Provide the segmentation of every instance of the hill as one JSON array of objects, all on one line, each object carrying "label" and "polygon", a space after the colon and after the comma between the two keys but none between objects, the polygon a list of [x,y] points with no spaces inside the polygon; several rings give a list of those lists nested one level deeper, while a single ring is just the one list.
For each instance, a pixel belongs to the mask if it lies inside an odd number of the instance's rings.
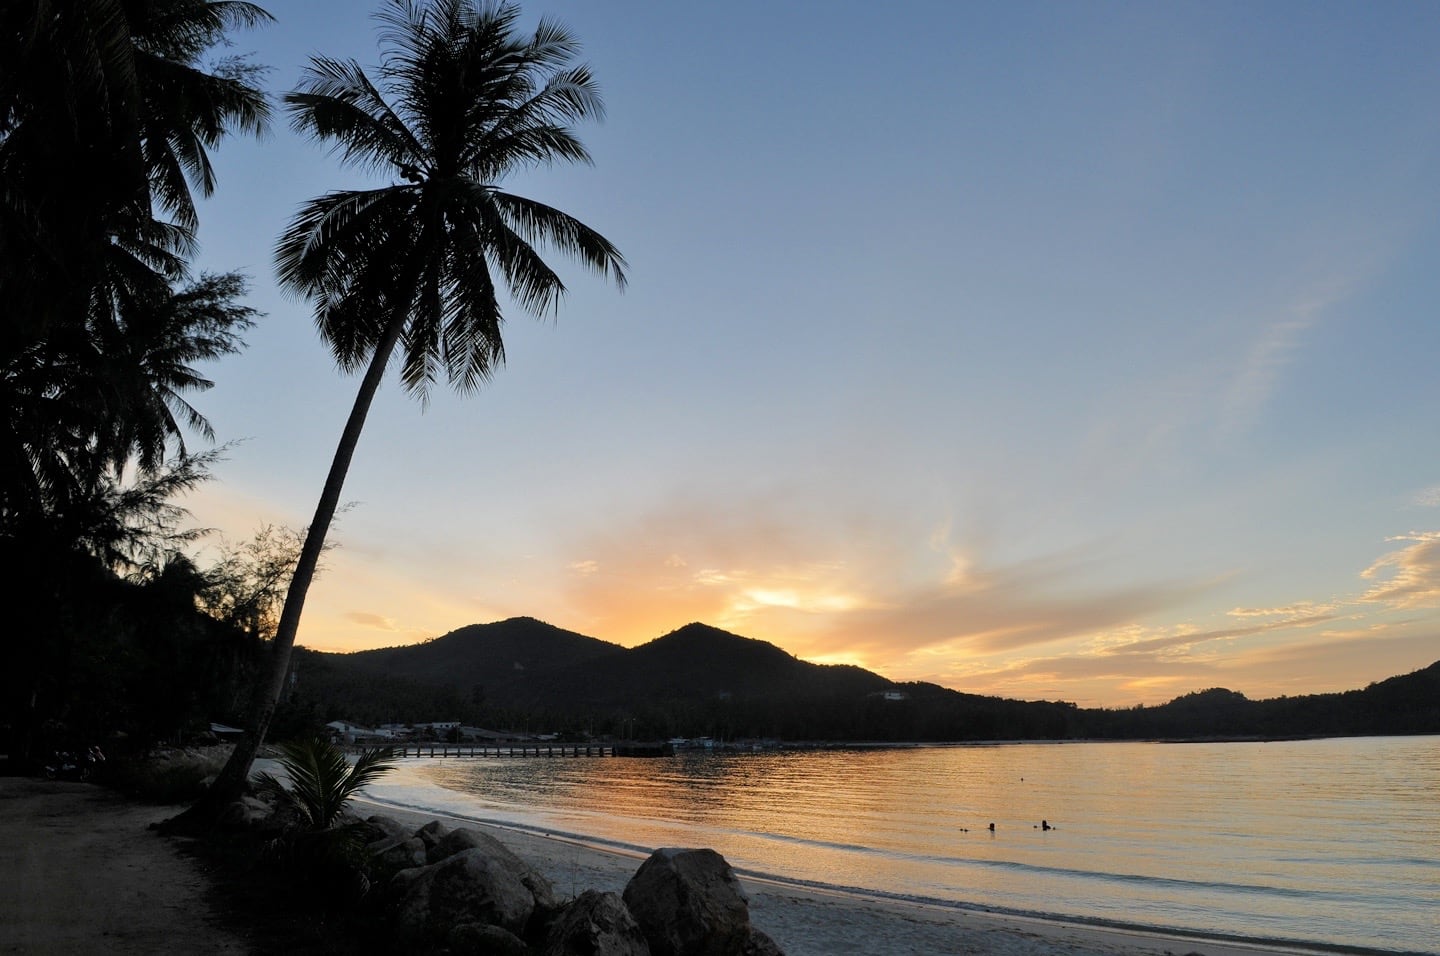
[{"label": "hill", "polygon": [[898,683],[859,667],[806,663],[772,644],[695,622],[634,648],[625,648],[526,617],[462,628],[421,644],[347,654],[296,651],[296,687],[286,707],[291,722],[312,723],[341,718],[367,723],[457,720],[476,726],[547,729],[580,735],[761,737],[800,740],[946,741],[1040,739],[1173,739],[1417,733],[1440,733],[1440,663],[1354,691],[1256,701],[1222,687],[1185,695],[1163,705],[1116,710],[1079,708],[1070,703],[1012,700],[967,694],[924,682]]},{"label": "hill", "polygon": [[626,648],[521,616],[494,623],[469,625],[420,644],[394,647],[334,656],[337,664],[359,673],[405,679],[432,685],[453,685],[469,690],[479,684],[487,696],[506,701],[534,699],[549,694],[548,681],[553,674],[568,668],[585,668],[602,659],[626,654]]}]

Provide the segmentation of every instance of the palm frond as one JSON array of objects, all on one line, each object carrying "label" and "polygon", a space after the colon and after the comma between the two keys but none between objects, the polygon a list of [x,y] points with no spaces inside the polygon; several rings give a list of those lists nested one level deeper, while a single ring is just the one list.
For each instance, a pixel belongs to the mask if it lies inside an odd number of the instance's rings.
[{"label": "palm frond", "polygon": [[285,95],[284,100],[293,128],[335,148],[343,163],[363,169],[391,171],[424,162],[424,151],[404,122],[395,113],[357,62],[315,57],[304,72],[299,89]]},{"label": "palm frond", "polygon": [[507,224],[526,241],[532,243],[541,242],[577,258],[586,266],[612,281],[623,291],[627,283],[625,271],[627,264],[617,247],[599,233],[574,217],[540,202],[498,190],[491,190],[488,195]]},{"label": "palm frond", "polygon": [[280,762],[290,780],[289,788],[282,788],[272,775],[263,785],[268,789],[283,789],[294,802],[311,830],[324,830],[332,825],[356,791],[394,769],[392,751],[385,747],[364,751],[352,765],[343,752],[331,742],[321,737],[313,737],[289,742],[281,746]]},{"label": "palm frond", "polygon": [[401,328],[399,370],[402,386],[423,402],[441,375],[462,392],[478,387],[504,362],[502,297],[539,317],[554,312],[566,286],[536,249],[538,243],[570,256],[623,289],[627,265],[615,246],[594,230],[549,206],[498,191],[497,184],[516,169],[559,162],[589,163],[590,156],[571,125],[604,115],[599,89],[589,67],[573,63],[581,47],[572,34],[547,18],[528,36],[520,30],[516,4],[483,0],[391,0],[377,14],[383,59],[374,80],[354,62],[316,58],[285,102],[296,128],[333,147],[344,163],[397,174],[407,182],[375,190],[334,192],[302,206],[275,247],[282,287],[309,299],[321,334],[343,369],[360,370],[391,328]]}]

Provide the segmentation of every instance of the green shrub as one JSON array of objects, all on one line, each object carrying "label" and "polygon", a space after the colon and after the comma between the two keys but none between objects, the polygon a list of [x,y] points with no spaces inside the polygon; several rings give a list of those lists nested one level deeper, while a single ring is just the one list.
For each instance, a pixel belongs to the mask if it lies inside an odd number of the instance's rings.
[{"label": "green shrub", "polygon": [[291,780],[288,789],[269,773],[258,774],[258,789],[291,803],[312,831],[326,830],[331,827],[355,791],[393,769],[393,752],[388,747],[364,751],[352,766],[342,750],[324,737],[311,737],[282,744],[278,760]]},{"label": "green shrub", "polygon": [[311,737],[280,745],[278,760],[289,778],[288,787],[272,774],[263,773],[257,776],[257,790],[276,799],[296,823],[270,842],[264,854],[285,878],[296,881],[299,894],[324,909],[356,904],[368,892],[370,859],[366,849],[366,832],[360,827],[334,825],[355,791],[393,769],[389,748],[364,751],[352,765],[343,751],[325,738]]}]

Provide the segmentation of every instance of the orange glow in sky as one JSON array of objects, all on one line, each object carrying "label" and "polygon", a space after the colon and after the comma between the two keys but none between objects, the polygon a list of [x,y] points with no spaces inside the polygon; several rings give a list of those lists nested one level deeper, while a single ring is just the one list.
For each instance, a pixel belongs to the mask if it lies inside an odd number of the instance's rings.
[{"label": "orange glow in sky", "polygon": [[[614,241],[631,265],[625,294],[551,255],[568,291],[552,320],[533,322],[506,302],[505,365],[481,391],[461,397],[439,385],[423,409],[391,377],[378,392],[347,479],[327,569],[311,589],[298,640],[317,649],[363,649],[426,640],[467,625],[525,615],[617,644],[637,645],[696,620],[777,645],[805,660],[855,662],[895,680],[928,680],[966,692],[1122,706],[1223,686],[1255,698],[1356,688],[1440,660],[1440,321],[1440,123],[1440,4],[925,4],[856,4],[696,3],[545,1],[522,12],[556,17],[575,34],[606,98],[606,121],[577,130],[595,164],[523,171],[504,187],[568,212]],[[269,252],[297,207],[331,190],[389,184],[373,171],[347,169],[279,121],[263,143],[234,137],[215,153],[217,190],[202,206],[198,270],[247,272],[260,318],[241,353],[202,371],[217,384],[192,400],[232,448],[188,503],[196,522],[242,541],[266,524],[305,528],[359,382],[337,371],[305,304],[279,294]],[[238,36],[279,96],[313,55],[378,61],[370,6],[329,0],[276,0],[274,25]]]}]

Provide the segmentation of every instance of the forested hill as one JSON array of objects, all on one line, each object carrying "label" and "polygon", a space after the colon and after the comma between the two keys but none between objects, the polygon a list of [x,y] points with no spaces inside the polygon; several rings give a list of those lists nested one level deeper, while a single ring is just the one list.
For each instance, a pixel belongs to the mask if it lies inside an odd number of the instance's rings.
[{"label": "forested hill", "polygon": [[1214,689],[1188,694],[1163,705],[1116,710],[1080,708],[1065,702],[1030,702],[965,694],[927,683],[897,683],[859,667],[807,663],[773,645],[696,623],[630,649],[526,618],[469,626],[421,644],[348,654],[298,652],[295,689],[286,709],[293,721],[351,720],[366,724],[457,719],[474,726],[643,737],[702,736],[808,740],[945,741],[1025,739],[1177,739],[1367,734],[1440,733],[1440,664],[1349,692],[1252,701],[1233,691]]}]

